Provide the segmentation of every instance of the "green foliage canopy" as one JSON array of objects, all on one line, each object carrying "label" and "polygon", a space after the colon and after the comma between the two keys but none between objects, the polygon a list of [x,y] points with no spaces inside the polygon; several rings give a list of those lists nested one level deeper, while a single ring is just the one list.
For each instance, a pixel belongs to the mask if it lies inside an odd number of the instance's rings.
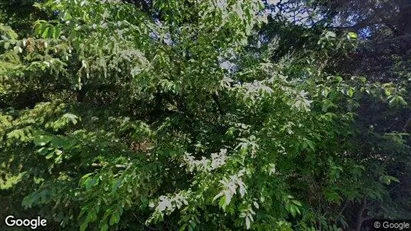
[{"label": "green foliage canopy", "polygon": [[[317,229],[332,230],[349,225],[343,214],[347,202],[357,203],[367,198],[378,201],[390,193],[386,185],[399,180],[389,174],[377,155],[365,157],[356,155],[361,147],[355,140],[359,132],[355,127],[355,115],[361,99],[368,95],[381,96],[381,87],[369,83],[363,78],[356,77],[345,79],[335,74],[327,73],[319,60],[354,49],[357,41],[354,36],[339,36],[330,30],[312,37],[316,45],[305,50],[272,59],[274,55],[284,51],[282,44],[274,39],[261,47],[255,46],[259,28],[268,21],[261,1],[153,1],[152,15],[130,4],[119,1],[84,1],[70,0],[37,2],[34,7],[49,16],[33,22],[33,31],[23,38],[8,25],[1,24],[0,59],[0,161],[5,183],[0,195],[7,197],[4,213],[40,214],[46,217],[57,227],[107,230],[111,228],[141,230],[150,228],[191,230],[244,229],[267,230]],[[402,153],[408,150],[402,139],[403,133],[383,138]],[[403,100],[390,98],[398,104],[404,104]]]}]

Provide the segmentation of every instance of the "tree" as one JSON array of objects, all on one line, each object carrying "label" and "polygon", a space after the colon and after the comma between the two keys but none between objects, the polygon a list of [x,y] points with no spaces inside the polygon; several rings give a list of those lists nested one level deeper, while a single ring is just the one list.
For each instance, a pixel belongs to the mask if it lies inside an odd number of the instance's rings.
[{"label": "tree", "polygon": [[[411,25],[409,20],[410,12],[410,1],[279,1],[274,5],[268,6],[274,10],[277,19],[269,23],[263,31],[270,38],[277,36],[287,36],[288,31],[293,31],[293,39],[286,40],[287,46],[283,46],[286,50],[280,54],[284,55],[296,48],[303,51],[308,48],[318,47],[315,37],[321,36],[326,31],[336,38],[346,35],[353,39],[358,39],[358,43],[355,49],[342,49],[340,53],[334,52],[330,55],[324,55],[318,58],[324,65],[321,70],[334,75],[340,75],[345,79],[349,79],[353,76],[363,76],[375,90],[367,89],[370,94],[362,95],[358,101],[359,107],[356,111],[356,127],[360,130],[354,139],[361,142],[354,142],[354,146],[360,148],[355,152],[359,163],[373,163],[370,159],[375,158],[374,166],[385,166],[388,172],[401,179],[401,183],[390,189],[390,196],[380,200],[366,198],[367,203],[349,204],[354,207],[345,207],[347,212],[361,210],[363,214],[347,214],[346,217],[352,217],[352,223],[358,223],[354,227],[360,228],[364,216],[386,218],[396,218],[409,217],[411,209],[409,198],[403,193],[409,190],[408,182],[410,178],[409,169],[409,158],[407,151],[410,141],[408,137],[409,129],[409,108],[407,104],[409,100],[409,67],[410,33],[407,28]],[[290,12],[296,13],[300,17],[289,18]],[[345,46],[336,39],[333,40],[340,47]],[[289,24],[299,29],[290,29]]]},{"label": "tree", "polygon": [[[394,154],[405,154],[408,150],[400,133],[385,137],[367,136],[366,142],[357,142],[364,134],[355,115],[363,99],[373,100],[381,88],[362,78],[351,78],[329,70],[333,60],[354,50],[358,39],[321,28],[309,28],[305,25],[275,17],[267,22],[279,27],[277,40],[273,40],[267,26],[266,6],[261,1],[96,1],[71,1],[46,1],[35,4],[36,10],[47,15],[33,22],[33,31],[22,28],[17,24],[1,25],[0,88],[0,156],[3,178],[1,195],[6,197],[4,214],[38,214],[47,217],[52,227],[108,230],[112,228],[131,230],[159,229],[232,230],[242,229],[275,230],[310,229],[335,230],[359,223],[346,208],[355,208],[372,200],[397,199],[390,194],[391,182],[397,182],[397,172],[387,172],[388,166],[379,166],[380,155],[363,155],[371,145],[381,142],[378,150],[386,154],[391,146]],[[288,38],[292,35],[307,35],[301,40]],[[392,159],[387,163],[400,165],[407,163]]]}]

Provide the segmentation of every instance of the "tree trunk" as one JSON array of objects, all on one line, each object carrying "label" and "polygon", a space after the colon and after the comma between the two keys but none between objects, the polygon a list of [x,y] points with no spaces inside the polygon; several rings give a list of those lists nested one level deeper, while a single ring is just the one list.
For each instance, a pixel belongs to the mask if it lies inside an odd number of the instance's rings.
[{"label": "tree trunk", "polygon": [[358,231],[360,231],[363,223],[366,220],[363,215],[365,210],[367,206],[367,202],[366,198],[364,198],[362,204],[362,205],[358,214],[358,218],[356,228],[355,230]]}]

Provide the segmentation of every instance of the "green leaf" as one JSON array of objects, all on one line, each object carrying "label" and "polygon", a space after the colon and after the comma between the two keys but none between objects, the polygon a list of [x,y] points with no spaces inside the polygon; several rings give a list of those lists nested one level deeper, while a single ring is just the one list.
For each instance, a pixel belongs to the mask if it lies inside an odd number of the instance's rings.
[{"label": "green leaf", "polygon": [[301,202],[300,202],[296,200],[292,200],[292,203],[298,206],[302,206]]},{"label": "green leaf", "polygon": [[80,226],[80,231],[85,231],[86,230],[88,226],[88,222],[83,222]]},{"label": "green leaf", "polygon": [[355,92],[354,88],[351,87],[349,88],[347,93],[349,97],[353,97],[353,96]]},{"label": "green leaf", "polygon": [[402,96],[398,95],[390,95],[389,97],[388,95],[389,105],[392,106],[406,106],[407,104],[407,103],[403,98]]},{"label": "green leaf", "polygon": [[49,32],[50,28],[48,25],[43,31],[41,34],[41,37],[44,38],[44,39],[49,37]]},{"label": "green leaf", "polygon": [[105,224],[101,227],[100,231],[107,231],[109,227],[107,223],[103,223]]},{"label": "green leaf", "polygon": [[384,175],[380,177],[380,182],[381,182],[387,185],[391,184],[391,180],[392,181],[399,183],[399,180],[396,178],[392,176]]},{"label": "green leaf", "polygon": [[247,215],[245,218],[246,224],[246,228],[247,230],[251,228],[251,221],[249,217]]},{"label": "green leaf", "polygon": [[219,207],[224,208],[226,207],[226,200],[225,196],[222,196],[219,201]]},{"label": "green leaf", "polygon": [[120,219],[120,217],[118,213],[119,212],[114,212],[111,216],[109,222],[109,223],[112,227],[113,225],[118,223]]},{"label": "green leaf", "polygon": [[351,39],[357,39],[358,37],[357,33],[353,32],[349,32],[348,34],[348,38]]},{"label": "green leaf", "polygon": [[61,31],[61,27],[59,26],[55,26],[54,28],[53,26],[52,35],[54,39],[55,39],[59,38]]}]

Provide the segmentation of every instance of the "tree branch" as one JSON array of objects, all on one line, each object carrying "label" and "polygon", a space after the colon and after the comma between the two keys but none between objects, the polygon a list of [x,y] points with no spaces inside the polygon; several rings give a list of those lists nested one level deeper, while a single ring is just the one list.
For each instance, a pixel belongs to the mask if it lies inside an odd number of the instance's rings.
[{"label": "tree branch", "polygon": [[366,197],[364,197],[361,208],[358,214],[358,218],[357,222],[356,231],[361,231],[361,228],[363,223],[366,219],[363,216],[363,214],[365,210],[367,207],[367,201]]}]

